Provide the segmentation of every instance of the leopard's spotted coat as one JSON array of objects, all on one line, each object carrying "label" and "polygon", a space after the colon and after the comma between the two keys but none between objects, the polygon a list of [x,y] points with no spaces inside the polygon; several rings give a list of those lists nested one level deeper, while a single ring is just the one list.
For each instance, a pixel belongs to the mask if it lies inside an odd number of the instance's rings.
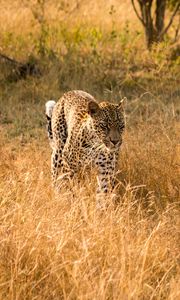
[{"label": "leopard's spotted coat", "polygon": [[97,194],[103,194],[111,191],[114,187],[114,180],[117,169],[119,152],[122,141],[122,136],[125,124],[124,119],[123,100],[121,100],[119,104],[114,104],[106,102],[97,103],[94,97],[87,93],[82,91],[71,91],[64,94],[56,104],[53,100],[46,103],[46,113],[48,124],[48,132],[51,148],[52,146],[52,158],[51,162],[52,178],[55,185],[60,173],[68,174],[68,177],[71,178],[83,167],[89,163],[94,164],[97,169],[98,175],[98,185]]}]

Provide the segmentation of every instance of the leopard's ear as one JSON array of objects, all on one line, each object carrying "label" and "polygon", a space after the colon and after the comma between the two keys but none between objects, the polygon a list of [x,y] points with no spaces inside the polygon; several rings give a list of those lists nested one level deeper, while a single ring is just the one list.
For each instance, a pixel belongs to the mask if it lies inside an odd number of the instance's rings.
[{"label": "leopard's ear", "polygon": [[124,110],[126,105],[127,99],[125,96],[123,99],[121,99],[118,105],[118,107],[122,110]]},{"label": "leopard's ear", "polygon": [[97,103],[94,101],[90,101],[88,104],[88,113],[93,117],[97,115],[100,109],[98,103]]}]

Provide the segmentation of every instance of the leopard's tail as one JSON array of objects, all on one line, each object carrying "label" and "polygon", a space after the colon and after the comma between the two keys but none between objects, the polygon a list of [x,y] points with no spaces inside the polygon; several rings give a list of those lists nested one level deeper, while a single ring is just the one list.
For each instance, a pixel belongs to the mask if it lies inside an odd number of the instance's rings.
[{"label": "leopard's tail", "polygon": [[52,115],[54,107],[56,103],[54,100],[50,100],[48,101],[47,101],[45,105],[46,111],[45,110],[47,121],[47,126],[48,136],[50,143],[51,144],[53,140],[52,128],[52,124],[51,119],[52,121]]}]

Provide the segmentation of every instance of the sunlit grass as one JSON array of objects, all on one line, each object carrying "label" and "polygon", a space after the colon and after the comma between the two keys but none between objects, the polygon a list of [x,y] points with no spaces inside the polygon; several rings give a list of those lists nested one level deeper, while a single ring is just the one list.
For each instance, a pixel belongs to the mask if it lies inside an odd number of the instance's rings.
[{"label": "sunlit grass", "polygon": [[178,299],[179,291],[179,211],[177,202],[179,197],[178,182],[178,166],[174,156],[175,138],[167,142],[167,135],[176,136],[170,124],[163,134],[161,130],[162,125],[157,118],[154,126],[148,126],[145,121],[136,127],[127,129],[121,155],[120,168],[122,172],[120,175],[119,202],[116,206],[111,205],[102,213],[96,209],[95,200],[95,181],[87,180],[74,187],[74,197],[68,190],[58,196],[53,194],[50,181],[50,152],[43,131],[41,141],[30,140],[25,143],[19,138],[9,142],[4,138],[1,143],[1,256],[0,270],[1,274],[1,297],[7,299],[49,299],[53,298],[76,299]]}]

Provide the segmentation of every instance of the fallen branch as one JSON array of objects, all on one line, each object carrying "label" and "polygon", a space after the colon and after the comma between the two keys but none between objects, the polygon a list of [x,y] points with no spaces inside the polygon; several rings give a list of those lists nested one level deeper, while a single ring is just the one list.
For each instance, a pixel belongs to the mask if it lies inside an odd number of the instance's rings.
[{"label": "fallen branch", "polygon": [[28,76],[37,76],[41,75],[41,72],[37,65],[36,66],[35,62],[31,62],[31,61],[23,63],[15,60],[16,59],[11,58],[4,54],[0,53],[0,58],[1,58],[6,61],[13,65],[13,76],[15,80],[19,80]]}]

